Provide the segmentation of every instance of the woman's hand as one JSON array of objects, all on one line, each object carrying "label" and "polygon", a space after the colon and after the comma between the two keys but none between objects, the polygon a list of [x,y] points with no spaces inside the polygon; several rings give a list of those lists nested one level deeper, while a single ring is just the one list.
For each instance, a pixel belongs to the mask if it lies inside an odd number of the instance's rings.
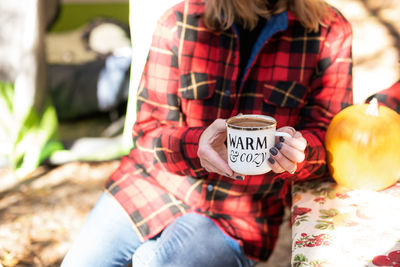
[{"label": "woman's hand", "polygon": [[270,157],[268,160],[270,166],[273,172],[277,173],[281,173],[286,171],[292,174],[297,170],[297,163],[301,162],[305,159],[305,155],[304,151],[307,145],[307,142],[300,132],[296,131],[294,128],[287,126],[280,128],[277,131],[285,132],[291,135],[293,137],[278,137],[276,143],[274,147],[270,149]]},{"label": "woman's hand", "polygon": [[232,178],[232,177],[240,176],[235,179],[243,179],[242,176],[235,174],[230,168],[227,162],[228,157],[227,154],[227,148],[225,144],[227,127],[226,126],[226,121],[222,119],[217,119],[207,128],[205,130],[202,134],[199,141],[199,146],[197,154],[200,160],[202,167],[209,172],[213,172],[225,176]]},{"label": "woman's hand", "polygon": [[[209,172],[219,173],[220,175],[243,180],[243,176],[232,171],[227,162],[227,149],[225,144],[226,136],[226,121],[222,119],[217,119],[208,127],[205,130],[202,134],[199,141],[199,146],[197,154],[200,160],[202,167]],[[307,145],[307,141],[302,136],[302,134],[291,127],[286,126],[277,130],[291,135],[293,137],[277,137],[276,146],[270,149],[270,157],[268,160],[273,172],[280,173],[287,171],[290,173],[294,173],[297,168],[297,163],[301,162],[305,159],[305,155],[304,151]]]}]

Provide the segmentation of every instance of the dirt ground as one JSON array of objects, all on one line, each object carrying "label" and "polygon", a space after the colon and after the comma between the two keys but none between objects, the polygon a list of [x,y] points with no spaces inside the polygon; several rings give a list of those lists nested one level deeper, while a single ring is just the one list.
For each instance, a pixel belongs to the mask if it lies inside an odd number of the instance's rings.
[{"label": "dirt ground", "polygon": [[[58,266],[87,215],[99,196],[103,187],[104,182],[118,165],[118,160],[99,163],[84,163],[74,162],[55,167],[41,166],[25,181],[16,183],[10,170],[6,168],[0,169],[0,266]],[[362,102],[368,96],[373,93],[386,88],[399,79],[399,70],[396,64],[399,58],[400,42],[400,24],[396,21],[400,11],[400,0],[330,0],[332,4],[341,10],[353,25],[354,39],[353,45],[354,65],[354,102]],[[281,228],[281,236],[276,250],[268,263],[258,265],[258,267],[290,267],[291,236],[290,228],[286,221]]]}]

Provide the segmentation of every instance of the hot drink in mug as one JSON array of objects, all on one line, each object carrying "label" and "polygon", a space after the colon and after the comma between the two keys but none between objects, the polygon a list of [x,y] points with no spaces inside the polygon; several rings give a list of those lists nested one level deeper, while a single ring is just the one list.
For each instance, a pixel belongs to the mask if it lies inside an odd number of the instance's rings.
[{"label": "hot drink in mug", "polygon": [[227,136],[228,164],[232,170],[238,173],[246,175],[255,175],[267,173],[271,170],[266,160],[270,157],[269,149],[275,145],[275,136],[281,136],[290,137],[289,134],[282,132],[276,132],[276,121],[273,117],[262,115],[238,115],[227,120]]}]

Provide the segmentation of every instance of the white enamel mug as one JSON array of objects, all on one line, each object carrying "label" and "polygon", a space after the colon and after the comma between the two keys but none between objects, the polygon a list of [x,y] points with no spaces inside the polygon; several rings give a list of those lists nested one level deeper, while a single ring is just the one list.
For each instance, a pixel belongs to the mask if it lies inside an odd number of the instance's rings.
[{"label": "white enamel mug", "polygon": [[245,115],[240,115],[227,119],[227,137],[228,163],[231,169],[235,172],[246,175],[254,175],[265,174],[271,170],[267,161],[270,156],[269,150],[275,145],[275,136],[291,137],[288,133],[276,131],[276,121],[273,117],[262,115],[249,114]]}]

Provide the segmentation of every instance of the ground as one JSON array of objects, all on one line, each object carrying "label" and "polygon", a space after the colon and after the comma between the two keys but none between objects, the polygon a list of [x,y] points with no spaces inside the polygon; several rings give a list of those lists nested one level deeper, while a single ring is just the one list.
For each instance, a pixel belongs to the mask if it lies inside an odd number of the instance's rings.
[{"label": "ground", "polygon": [[[57,166],[41,166],[26,181],[16,182],[11,171],[6,168],[0,169],[0,266],[59,266],[61,260],[101,192],[105,181],[113,170],[118,166],[118,160],[98,163],[75,162]],[[399,58],[400,42],[400,26],[395,20],[396,15],[400,14],[400,2],[396,0],[331,0],[332,4],[340,9],[352,24],[354,35],[353,49],[354,61],[354,101],[359,103],[372,93],[386,88],[399,79],[399,70],[396,65]],[[259,265],[259,267],[290,267],[291,235],[287,220],[281,228],[281,236],[276,250],[268,263]]]},{"label": "ground", "polygon": [[101,193],[104,182],[111,172],[118,165],[118,161],[97,163],[71,163],[55,168],[42,167],[37,170],[30,180],[7,192],[0,195],[0,251],[1,263],[5,266],[59,266],[60,261],[66,252],[88,213]]}]

